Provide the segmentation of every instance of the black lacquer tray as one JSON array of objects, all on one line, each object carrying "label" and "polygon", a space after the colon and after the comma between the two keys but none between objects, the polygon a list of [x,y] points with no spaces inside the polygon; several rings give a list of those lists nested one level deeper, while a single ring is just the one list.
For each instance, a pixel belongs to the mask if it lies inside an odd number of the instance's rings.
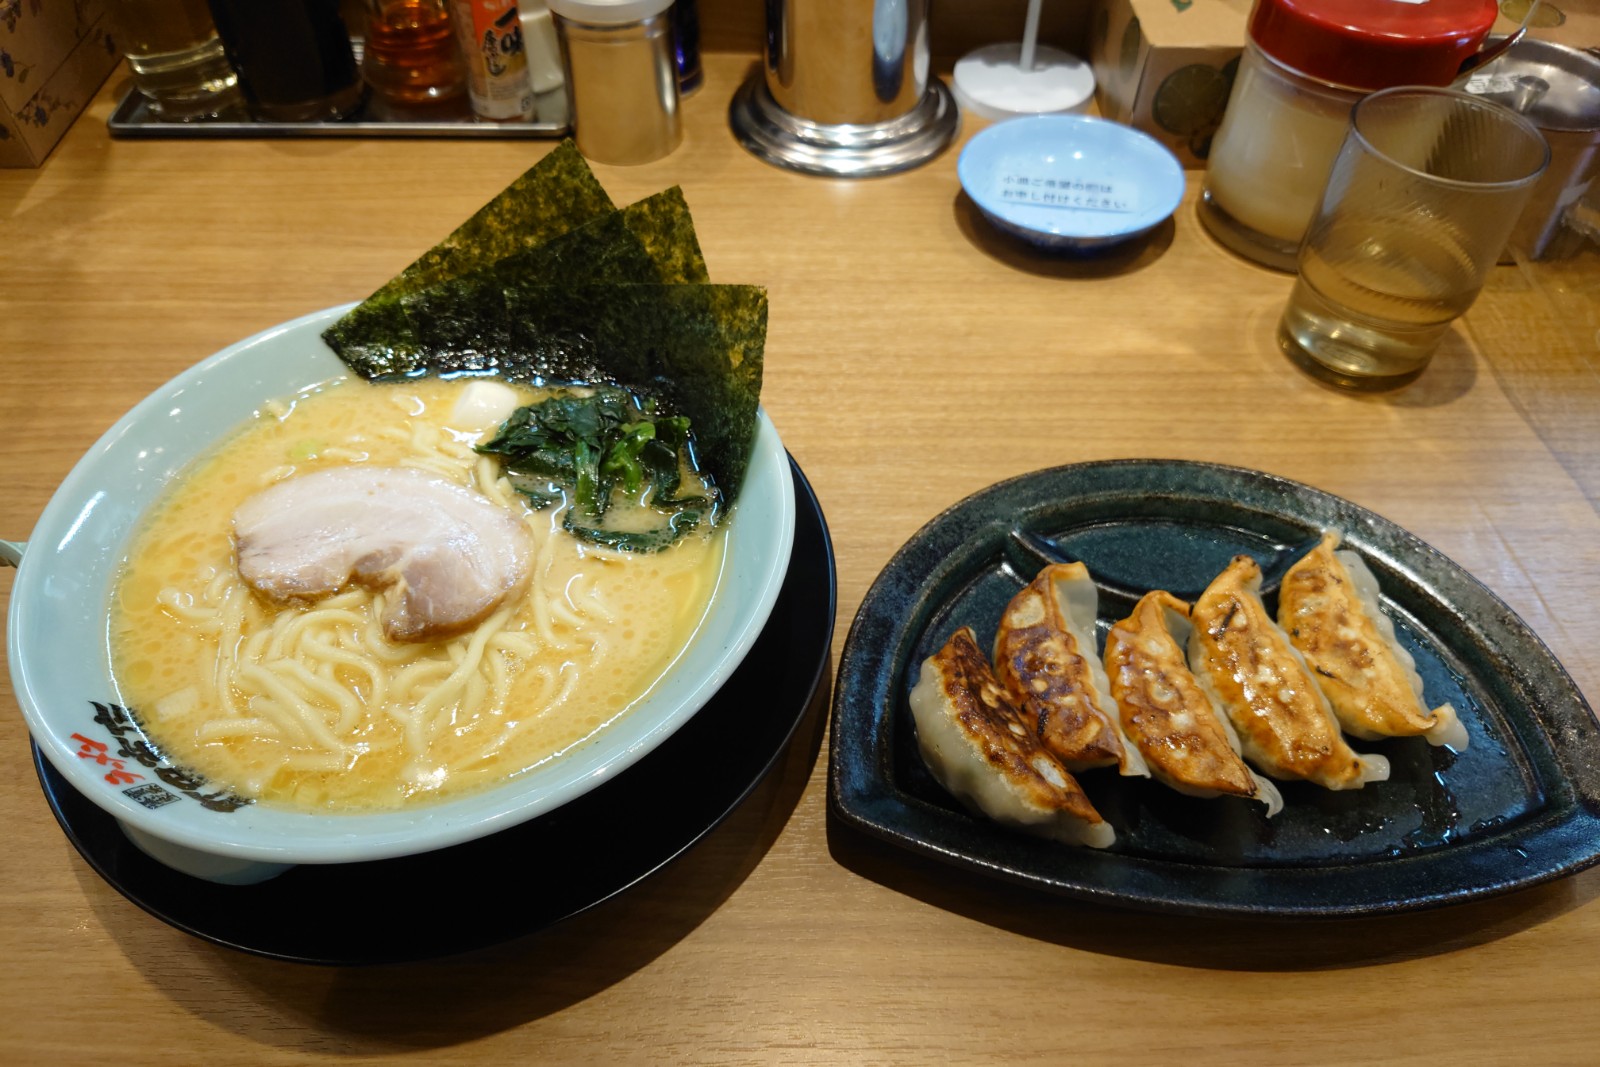
[{"label": "black lacquer tray", "polygon": [[[421,855],[356,864],[299,866],[256,886],[223,886],[175,873],[135,849],[109,814],[79,795],[34,748],[34,760],[46,797],[70,840],[94,870],[128,899],[168,924],[214,943],[273,958],[324,964],[386,963],[434,957],[481,947],[533,932],[602,902],[655,872],[703,838],[743,801],[780,758],[826,677],[836,606],[836,578],[831,541],[819,503],[797,464],[791,461],[796,503],[795,543],[782,590],[767,625],[733,676],[687,724],[619,776],[548,814],[483,839]],[[417,901],[428,901],[427,920],[418,922]],[[338,901],[360,901],[358,909],[338,905]]]},{"label": "black lacquer tray", "polygon": [[[830,807],[846,824],[914,851],[1023,885],[1101,903],[1181,913],[1330,918],[1401,912],[1500,894],[1572,873],[1600,861],[1600,729],[1582,695],[1545,645],[1504,603],[1456,564],[1391,522],[1339,497],[1258,471],[1181,461],[1131,460],[1065,466],[1022,476],[974,494],[931,521],[900,550],[868,592],[841,655],[830,739]],[[1286,809],[1269,821],[1260,805],[1233,798],[1197,800],[1147,780],[1089,771],[1080,780],[1119,838],[1108,851],[1066,846],[1016,833],[968,812],[931,777],[918,753],[907,697],[923,661],[961,625],[971,625],[987,648],[1005,603],[1041,566],[1011,531],[1043,535],[1086,564],[1108,591],[1165,588],[1192,599],[1236,552],[1252,553],[1267,569],[1328,526],[1340,529],[1377,576],[1400,639],[1415,654],[1430,705],[1451,701],[1470,732],[1470,745],[1459,755],[1412,738],[1353,744],[1389,757],[1391,780],[1338,794],[1304,783],[1281,783]],[[1103,593],[1099,636],[1128,606]]]}]

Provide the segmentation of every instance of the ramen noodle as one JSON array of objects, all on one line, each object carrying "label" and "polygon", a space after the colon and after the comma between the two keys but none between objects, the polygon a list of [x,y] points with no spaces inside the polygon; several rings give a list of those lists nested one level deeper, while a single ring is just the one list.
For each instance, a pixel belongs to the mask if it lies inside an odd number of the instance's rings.
[{"label": "ramen noodle", "polygon": [[[706,613],[722,564],[722,537],[697,531],[660,553],[623,553],[581,543],[562,530],[562,508],[534,510],[510,487],[494,458],[473,451],[483,431],[457,429],[452,415],[465,383],[432,379],[380,384],[341,378],[262,409],[247,427],[185,474],[145,521],[114,584],[110,627],[114,677],[122,703],[135,711],[150,739],[175,761],[262,802],[315,811],[392,809],[491,785],[547,763],[591,738],[649,693],[689,644]],[[389,591],[352,585],[315,602],[273,602],[246,586],[236,565],[230,518],[242,502],[264,488],[304,474],[350,465],[418,469],[482,495],[526,524],[533,548],[526,585],[471,629],[444,640],[413,642],[391,641],[381,623]],[[531,403],[546,393],[523,388],[517,401]]]}]

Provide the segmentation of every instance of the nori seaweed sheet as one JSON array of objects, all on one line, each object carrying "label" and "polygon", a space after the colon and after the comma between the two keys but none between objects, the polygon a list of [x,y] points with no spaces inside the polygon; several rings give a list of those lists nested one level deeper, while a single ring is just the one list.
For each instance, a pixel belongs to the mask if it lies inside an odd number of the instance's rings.
[{"label": "nori seaweed sheet", "polygon": [[515,254],[617,209],[571,140],[565,140],[444,239],[378,290],[376,297],[414,291]]},{"label": "nori seaweed sheet", "polygon": [[[558,284],[603,281],[634,283],[706,283],[709,277],[681,189],[673,187],[617,211],[610,212],[544,242],[416,292],[407,292],[392,298],[375,297],[354,309],[327,330],[322,337],[341,358],[368,378],[397,373],[393,368],[414,363],[420,344],[425,350],[435,343],[422,340],[412,323],[423,323],[426,332],[433,332],[417,309],[424,306],[442,319],[437,328],[462,344],[493,346],[492,323],[483,323],[484,335],[474,340],[459,331],[474,312],[465,290],[448,283],[461,279],[494,278],[505,284],[528,282]],[[452,304],[449,294],[462,294],[464,303]]]},{"label": "nori seaweed sheet", "polygon": [[763,362],[768,300],[763,288],[711,284],[682,190],[675,186],[617,211],[570,141],[564,142],[433,249],[324,332],[323,338],[346,364],[367,379],[433,374],[488,373],[535,384],[614,382],[656,399],[691,419],[701,464],[730,502],[736,498],[753,446]]},{"label": "nori seaweed sheet", "polygon": [[405,337],[395,334],[397,301],[405,295],[539,245],[592,219],[617,210],[572,141],[562,142],[449,235],[326,330],[322,336],[337,353],[373,361],[385,359],[390,345],[405,345]]},{"label": "nori seaweed sheet", "polygon": [[[753,445],[762,376],[768,307],[765,290],[758,286],[643,284],[500,285],[482,276],[451,281],[407,302],[413,329],[426,341],[411,363],[390,368],[393,375],[492,373],[507,380],[538,384],[613,382],[660,400],[667,409],[689,416],[702,464],[729,502],[737,498]],[[447,321],[439,315],[446,306],[458,309]]]},{"label": "nori seaweed sheet", "polygon": [[711,280],[700,249],[689,209],[680,187],[674,186],[622,209],[628,228],[640,239],[659,270],[661,282],[685,284],[706,284]]},{"label": "nori seaweed sheet", "polygon": [[370,349],[339,354],[368,377],[397,373],[395,362],[414,363],[420,353],[449,352],[463,358],[490,361],[508,351],[510,336],[502,289],[532,280],[580,284],[593,282],[652,283],[660,281],[660,273],[641,241],[627,225],[626,211],[614,212],[524,252],[517,253],[481,269],[400,298],[399,305],[406,312],[400,320],[384,320],[381,325],[394,340],[384,341],[383,360],[374,360]]}]

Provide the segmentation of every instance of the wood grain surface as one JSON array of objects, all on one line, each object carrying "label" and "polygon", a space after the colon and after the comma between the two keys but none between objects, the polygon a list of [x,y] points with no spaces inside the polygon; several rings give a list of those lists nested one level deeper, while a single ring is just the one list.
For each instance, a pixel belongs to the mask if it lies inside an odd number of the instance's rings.
[{"label": "wood grain surface", "polygon": [[[470,955],[405,966],[337,970],[269,961],[210,946],[147,915],[94,875],[63,837],[37,787],[11,682],[0,677],[0,1062],[274,1064],[319,1062],[731,1064],[1222,1063],[1581,1064],[1600,1057],[1600,870],[1493,901],[1383,921],[1289,924],[1190,920],[1095,908],[1015,890],[890,850],[827,821],[825,707],[815,707],[780,767],[730,819],[676,864],[601,907],[546,931]],[[708,55],[706,86],[686,102],[687,137],[671,157],[643,167],[595,169],[619,204],[680,183],[692,208],[714,280],[766,285],[772,302],[763,403],[820,497],[835,541],[839,581],[835,657],[863,593],[897,547],[940,510],[998,479],[1057,464],[1116,457],[1177,457],[1261,468],[1350,498],[1413,531],[1488,584],[1549,644],[1591,699],[1600,694],[1600,379],[1600,257],[1500,269],[1419,382],[1394,395],[1355,397],[1316,384],[1277,353],[1272,333],[1291,280],[1236,259],[1207,237],[1193,213],[1198,173],[1174,219],[1134,248],[1093,259],[1047,259],[993,233],[959,190],[955,149],[909,174],[855,183],[805,177],[764,165],[735,144],[726,106],[750,59]],[[538,159],[547,142],[111,140],[104,123],[123,84],[114,78],[43,169],[0,173],[0,538],[25,539],[57,484],[101,433],[148,391],[227,344],[305,312],[364,297]],[[326,901],[360,923],[361,901]],[[8,602],[15,571],[0,569],[0,602]]]}]

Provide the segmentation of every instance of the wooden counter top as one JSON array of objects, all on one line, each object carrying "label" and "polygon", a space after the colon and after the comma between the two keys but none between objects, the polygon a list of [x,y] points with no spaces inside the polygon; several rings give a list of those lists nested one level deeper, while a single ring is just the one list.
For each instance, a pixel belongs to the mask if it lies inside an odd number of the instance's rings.
[{"label": "wooden counter top", "polygon": [[[327,1062],[731,1064],[1141,1063],[1592,1063],[1600,1051],[1600,870],[1502,899],[1385,921],[1290,924],[1202,921],[1107,910],[1017,891],[896,852],[827,823],[823,708],[758,792],[684,859],[607,904],[541,933],[469,955],[404,966],[338,970],[269,961],[206,944],[147,915],[94,875],[62,835],[37,787],[11,681],[0,677],[0,827],[0,1063]],[[896,549],[929,518],[973,491],[1012,475],[1069,462],[1133,456],[1190,458],[1264,469],[1346,497],[1408,528],[1484,581],[1548,643],[1592,701],[1600,692],[1600,258],[1501,269],[1418,383],[1391,396],[1346,396],[1307,379],[1276,351],[1272,334],[1291,279],[1241,262],[1208,238],[1193,213],[1199,174],[1173,221],[1135,249],[1094,260],[1046,259],[992,233],[959,191],[955,149],[909,174],[857,183],[803,177],[759,163],[732,140],[725,108],[749,60],[712,54],[705,88],[687,101],[684,146],[658,164],[595,170],[618,204],[681,184],[715,280],[765,284],[772,302],[763,403],[819,495],[834,537],[839,575],[835,658],[863,593]],[[59,482],[94,440],[140,397],[215,350],[273,324],[368,294],[534,162],[549,146],[540,142],[110,140],[104,125],[121,82],[114,78],[41,170],[0,172],[0,537],[24,540]],[[0,603],[8,603],[15,571],[0,569]],[[326,902],[362,922],[360,900]]]}]

